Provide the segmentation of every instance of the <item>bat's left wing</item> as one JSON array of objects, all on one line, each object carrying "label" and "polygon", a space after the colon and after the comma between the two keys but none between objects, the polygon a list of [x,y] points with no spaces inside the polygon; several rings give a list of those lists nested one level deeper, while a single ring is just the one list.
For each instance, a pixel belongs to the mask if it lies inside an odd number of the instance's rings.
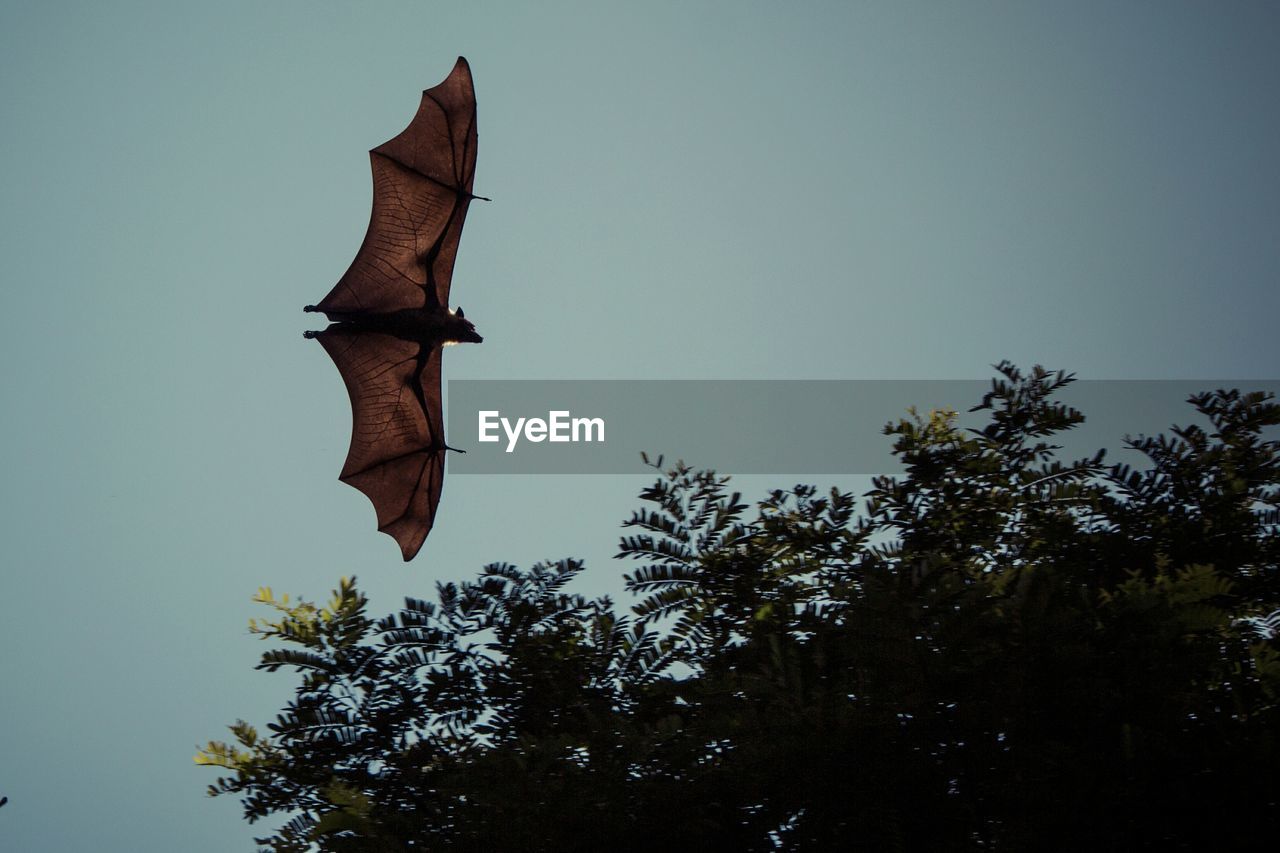
[{"label": "bat's left wing", "polygon": [[468,63],[460,56],[447,79],[423,93],[418,111],[404,132],[370,151],[374,190],[371,217],[366,236],[348,271],[316,308],[327,313],[384,313],[409,308],[447,308],[453,268],[464,220],[472,195],[477,149],[476,106],[473,83]]}]

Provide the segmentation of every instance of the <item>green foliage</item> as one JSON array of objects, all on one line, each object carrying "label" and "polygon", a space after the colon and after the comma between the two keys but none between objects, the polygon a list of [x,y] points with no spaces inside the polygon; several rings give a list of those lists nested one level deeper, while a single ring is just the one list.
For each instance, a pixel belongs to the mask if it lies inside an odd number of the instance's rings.
[{"label": "green foliage", "polygon": [[292,818],[262,843],[277,851],[775,849],[965,850],[1240,849],[1275,835],[1280,813],[1273,784],[1280,677],[1280,446],[1265,433],[1280,424],[1280,407],[1262,395],[1217,390],[1190,400],[1213,428],[1175,427],[1170,435],[1126,441],[1148,460],[1144,467],[1104,466],[1102,454],[1063,463],[1051,439],[1085,419],[1053,398],[1071,376],[1004,365],[976,410],[989,414],[983,429],[962,431],[953,411],[911,416],[885,428],[907,473],[877,479],[861,514],[852,495],[800,485],[749,505],[715,473],[654,463],[659,475],[628,522],[619,556],[639,564],[626,578],[636,601],[630,615],[566,591],[581,564],[491,565],[472,583],[438,585],[434,602],[408,598],[401,612],[373,622],[353,581],[344,580],[326,607],[258,595],[277,615],[252,629],[285,647],[265,653],[259,668],[300,673],[296,696],[264,736],[242,721],[231,727],[235,743],[210,742],[196,761],[227,770],[210,792],[240,795],[250,821],[279,813]]}]

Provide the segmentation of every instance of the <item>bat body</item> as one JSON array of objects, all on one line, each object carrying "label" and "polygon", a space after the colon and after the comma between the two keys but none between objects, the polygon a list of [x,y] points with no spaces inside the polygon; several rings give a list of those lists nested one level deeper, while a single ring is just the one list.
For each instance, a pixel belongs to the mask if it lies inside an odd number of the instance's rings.
[{"label": "bat body", "polygon": [[443,429],[440,364],[442,347],[449,343],[483,341],[461,311],[447,307],[453,267],[467,208],[471,200],[476,154],[475,99],[469,65],[460,57],[450,75],[440,84],[424,92],[418,112],[405,131],[370,152],[374,183],[373,210],[364,242],[347,272],[319,304],[306,306],[304,311],[324,313],[332,324],[324,330],[305,332],[305,337],[318,339],[336,364],[349,393],[353,414],[351,446],[339,479],[367,494],[375,507],[379,529],[396,539],[406,562],[416,555],[433,524],[441,492],[447,448]]}]

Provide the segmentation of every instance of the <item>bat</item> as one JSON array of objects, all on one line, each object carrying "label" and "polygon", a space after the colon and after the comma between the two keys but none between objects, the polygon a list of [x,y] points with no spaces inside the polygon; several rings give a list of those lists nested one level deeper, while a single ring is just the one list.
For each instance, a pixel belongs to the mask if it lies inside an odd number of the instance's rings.
[{"label": "bat", "polygon": [[339,479],[366,494],[375,508],[379,530],[395,538],[406,562],[416,556],[432,527],[441,495],[446,451],[441,402],[441,347],[458,342],[480,343],[482,339],[460,308],[455,312],[448,307],[452,273],[464,220],[472,195],[477,146],[476,109],[472,78],[467,61],[460,56],[446,80],[424,92],[417,113],[403,133],[370,151],[373,180],[372,213],[366,236],[350,267],[324,299],[303,311],[324,313],[331,324],[325,330],[304,332],[304,337],[318,340],[336,364],[349,394],[353,417],[351,445]]}]

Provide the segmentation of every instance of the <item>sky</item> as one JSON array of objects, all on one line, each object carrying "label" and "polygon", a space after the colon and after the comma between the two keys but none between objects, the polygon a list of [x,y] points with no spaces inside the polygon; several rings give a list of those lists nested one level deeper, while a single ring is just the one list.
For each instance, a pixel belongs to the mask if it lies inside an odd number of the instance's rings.
[{"label": "sky", "polygon": [[[0,849],[18,851],[243,851],[278,822],[247,826],[234,799],[204,796],[216,773],[192,764],[195,749],[238,718],[265,725],[292,695],[293,678],[253,671],[264,646],[246,631],[258,586],[323,599],[341,576],[357,574],[377,616],[493,562],[585,557],[584,593],[617,592],[626,566],[609,558],[647,474],[608,476],[451,476],[423,554],[405,565],[361,494],[337,482],[351,427],[346,393],[329,359],[300,333],[316,324],[300,307],[321,298],[345,270],[365,234],[371,190],[366,151],[404,129],[421,95],[465,55],[475,74],[480,140],[475,192],[455,271],[452,295],[486,340],[446,353],[446,379],[986,379],[999,359],[1071,370],[1086,379],[1276,379],[1280,210],[1280,6],[1262,2],[674,3],[0,2],[0,390],[0,589],[0,815]],[[750,497],[784,481],[748,476],[739,484]]]}]

